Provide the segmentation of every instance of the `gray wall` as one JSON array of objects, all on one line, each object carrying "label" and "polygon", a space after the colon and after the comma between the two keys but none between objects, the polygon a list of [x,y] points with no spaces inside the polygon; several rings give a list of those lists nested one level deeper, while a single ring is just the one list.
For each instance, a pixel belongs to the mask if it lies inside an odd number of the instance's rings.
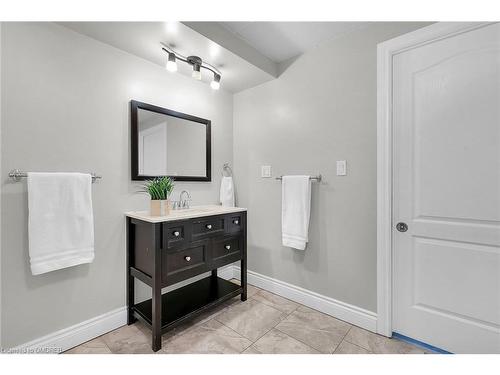
[{"label": "gray wall", "polygon": [[[376,44],[426,25],[422,23],[376,23],[363,30],[321,45],[295,60],[278,79],[234,95],[234,171],[239,205],[248,208],[249,247],[248,252],[250,270],[269,276],[371,311],[376,311]],[[277,180],[260,178],[260,165],[272,165],[274,176],[284,174],[323,174],[325,180],[321,184],[313,183],[311,219],[308,248],[303,252],[281,246],[281,186]],[[348,175],[340,178],[335,175],[335,160],[347,160]]]},{"label": "gray wall", "polygon": [[[1,71],[1,185],[1,287],[2,347],[11,347],[78,323],[125,305],[125,228],[124,211],[148,208],[148,196],[136,193],[138,185],[130,181],[129,124],[129,99],[136,99],[212,120],[213,183],[178,183],[174,195],[184,188],[190,189],[195,204],[217,203],[221,169],[224,162],[232,162],[232,96],[222,91],[215,92],[207,85],[177,74],[170,74],[158,66],[54,24],[42,23],[5,23],[2,30]],[[95,219],[95,259],[92,264],[73,267],[33,277],[29,270],[27,232],[27,195],[25,182],[11,183],[4,173],[14,168],[30,171],[96,171],[104,178],[92,187]]]}]

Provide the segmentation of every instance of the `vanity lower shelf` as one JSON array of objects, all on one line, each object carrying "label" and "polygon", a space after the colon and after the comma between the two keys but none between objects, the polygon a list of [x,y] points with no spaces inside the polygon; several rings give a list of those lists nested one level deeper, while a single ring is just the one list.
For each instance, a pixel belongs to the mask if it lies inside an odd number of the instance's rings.
[{"label": "vanity lower shelf", "polygon": [[[191,319],[209,309],[242,293],[242,287],[219,277],[208,276],[207,277],[162,295],[161,307],[161,329],[163,333],[187,320]],[[132,306],[134,316],[149,326],[152,326],[152,298]]]}]

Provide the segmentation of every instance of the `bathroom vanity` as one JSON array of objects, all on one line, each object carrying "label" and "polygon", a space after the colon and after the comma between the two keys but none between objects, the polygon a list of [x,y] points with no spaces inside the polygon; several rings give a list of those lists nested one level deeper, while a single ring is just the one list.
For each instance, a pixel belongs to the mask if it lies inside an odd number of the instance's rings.
[{"label": "bathroom vanity", "polygon": [[[133,324],[137,318],[152,330],[152,347],[155,352],[161,349],[161,338],[162,334],[178,325],[227,300],[240,294],[243,302],[247,297],[247,261],[246,250],[247,244],[246,209],[215,206],[194,207],[189,209],[173,211],[167,216],[153,217],[147,212],[127,212],[127,290],[128,324]],[[225,280],[217,276],[217,269],[237,261],[241,261],[241,286]],[[135,278],[152,287],[152,298],[135,304],[134,287]],[[208,272],[212,274],[172,291],[162,294],[162,288]]]}]

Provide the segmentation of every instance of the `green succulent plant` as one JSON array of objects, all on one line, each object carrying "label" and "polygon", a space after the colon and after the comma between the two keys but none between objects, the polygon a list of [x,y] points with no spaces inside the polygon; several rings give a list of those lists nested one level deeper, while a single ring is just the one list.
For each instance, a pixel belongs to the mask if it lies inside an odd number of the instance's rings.
[{"label": "green succulent plant", "polygon": [[151,180],[147,180],[143,186],[142,191],[149,194],[152,200],[166,200],[170,195],[174,187],[174,183],[172,179],[167,176],[162,177],[158,177]]}]

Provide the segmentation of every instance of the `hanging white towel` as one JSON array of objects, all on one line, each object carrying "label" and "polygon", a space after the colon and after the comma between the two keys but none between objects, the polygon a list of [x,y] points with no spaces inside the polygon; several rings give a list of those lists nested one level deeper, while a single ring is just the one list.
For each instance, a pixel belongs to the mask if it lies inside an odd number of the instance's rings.
[{"label": "hanging white towel", "polygon": [[91,188],[92,179],[90,174],[72,173],[28,173],[28,197],[29,219],[28,225],[29,239],[29,252],[32,275],[36,275],[84,263],[91,263],[94,258],[94,233]]},{"label": "hanging white towel", "polygon": [[234,187],[233,180],[231,176],[223,176],[221,181],[220,194],[220,201],[222,205],[222,206],[229,207],[234,207],[235,205],[235,200]]},{"label": "hanging white towel", "polygon": [[301,250],[304,250],[308,241],[308,232],[310,216],[311,188],[311,182],[309,176],[283,176],[282,181],[282,245]]}]

